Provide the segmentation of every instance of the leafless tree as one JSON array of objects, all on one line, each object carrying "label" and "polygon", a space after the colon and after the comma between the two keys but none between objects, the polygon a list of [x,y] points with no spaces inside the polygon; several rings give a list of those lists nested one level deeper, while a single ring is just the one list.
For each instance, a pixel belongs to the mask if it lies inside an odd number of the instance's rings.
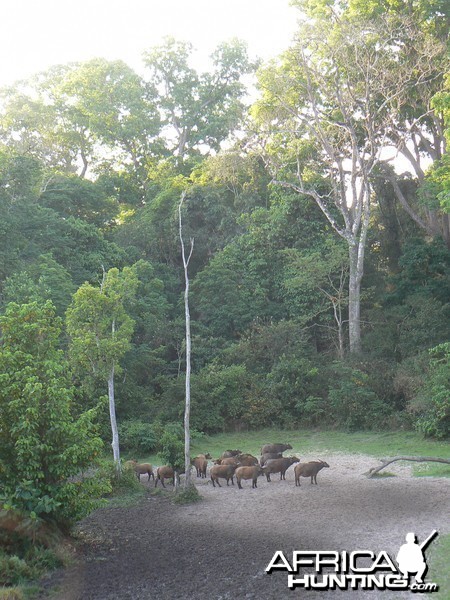
[{"label": "leafless tree", "polygon": [[192,255],[194,244],[194,239],[190,238],[190,247],[187,257],[182,232],[182,207],[186,197],[186,192],[183,191],[178,208],[179,218],[179,235],[181,244],[183,267],[184,267],[185,285],[184,299],[185,311],[186,345],[186,369],[185,392],[185,409],[184,420],[185,442],[185,486],[187,490],[192,485],[191,480],[190,445],[190,386],[191,364],[191,340],[190,321],[189,298],[189,287],[188,266]]}]

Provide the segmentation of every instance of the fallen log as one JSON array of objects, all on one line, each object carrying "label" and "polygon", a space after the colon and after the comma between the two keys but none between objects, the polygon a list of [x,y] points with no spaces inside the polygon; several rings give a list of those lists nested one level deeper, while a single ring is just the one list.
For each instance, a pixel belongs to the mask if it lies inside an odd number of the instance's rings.
[{"label": "fallen log", "polygon": [[446,464],[450,464],[450,459],[446,459],[433,457],[419,456],[395,456],[397,457],[383,459],[381,460],[382,464],[375,468],[370,469],[368,472],[364,473],[368,478],[373,477],[377,473],[393,462],[402,460],[406,461],[425,462],[437,462]]}]

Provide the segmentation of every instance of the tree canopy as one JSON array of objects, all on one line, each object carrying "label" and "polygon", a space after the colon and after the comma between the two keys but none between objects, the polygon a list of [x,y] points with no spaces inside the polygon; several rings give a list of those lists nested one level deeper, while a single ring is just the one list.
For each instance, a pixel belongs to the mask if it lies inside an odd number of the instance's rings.
[{"label": "tree canopy", "polygon": [[[180,248],[178,204],[184,192],[183,239],[196,238],[189,267],[192,356],[191,426],[202,432],[269,426],[335,426],[349,429],[412,427],[439,438],[449,436],[446,367],[449,327],[449,85],[445,2],[433,1],[297,0],[300,22],[297,36],[281,55],[263,65],[249,56],[245,44],[236,39],[222,44],[213,52],[209,69],[195,70],[191,43],[169,39],[144,53],[142,75],[121,61],[98,59],[55,67],[0,92],[0,281],[1,341],[8,395],[15,389],[19,404],[7,410],[25,410],[28,377],[42,401],[59,397],[66,418],[72,408],[78,418],[94,409],[102,439],[110,443],[111,430],[103,398],[108,391],[114,445],[119,437],[127,450],[164,451],[158,440],[172,440],[181,423],[184,407],[186,348],[183,312],[184,272]],[[27,347],[11,350],[8,326]],[[47,366],[36,373],[45,345],[52,348]],[[24,337],[25,316],[31,321],[36,320],[35,336]],[[256,82],[251,107],[248,82]],[[13,373],[20,362],[23,375]]]}]

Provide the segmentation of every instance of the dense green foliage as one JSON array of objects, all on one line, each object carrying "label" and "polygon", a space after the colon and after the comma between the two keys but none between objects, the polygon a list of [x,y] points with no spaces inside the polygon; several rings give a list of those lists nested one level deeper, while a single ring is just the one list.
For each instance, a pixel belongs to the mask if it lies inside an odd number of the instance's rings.
[{"label": "dense green foliage", "polygon": [[10,303],[0,321],[3,341],[0,351],[1,379],[0,404],[0,456],[1,484],[0,492],[3,509],[29,515],[31,529],[48,520],[65,529],[89,511],[97,499],[107,488],[102,489],[102,482],[93,478],[85,480],[70,479],[92,463],[102,448],[102,441],[96,434],[94,425],[96,412],[93,408],[81,414],[74,414],[74,387],[70,379],[70,369],[61,349],[57,349],[62,320],[55,316],[53,305],[48,301],[41,306],[37,302],[20,305]]},{"label": "dense green foliage", "polygon": [[[247,111],[244,81],[256,68],[240,41],[223,44],[213,54],[211,71],[199,73],[190,64],[191,45],[170,40],[145,54],[145,78],[120,61],[92,60],[86,63],[63,65],[2,91],[0,109],[0,448],[1,502],[6,512],[21,515],[33,532],[43,520],[67,528],[111,487],[111,473],[78,481],[76,476],[95,459],[103,442],[111,443],[111,430],[105,399],[107,388],[115,404],[121,448],[134,456],[158,452],[161,462],[183,466],[185,334],[182,296],[184,285],[177,212],[181,192],[186,192],[183,236],[196,240],[189,268],[192,341],[191,424],[199,432],[247,431],[268,426],[292,429],[308,426],[352,430],[415,428],[427,436],[443,439],[450,437],[449,371],[450,295],[449,158],[445,150],[450,123],[444,3],[299,0],[295,3],[305,15],[299,39],[279,60],[259,67],[259,100]],[[384,144],[398,149],[411,168],[400,177],[380,150]],[[356,202],[364,188],[364,204]],[[357,46],[360,63],[353,61]]]}]

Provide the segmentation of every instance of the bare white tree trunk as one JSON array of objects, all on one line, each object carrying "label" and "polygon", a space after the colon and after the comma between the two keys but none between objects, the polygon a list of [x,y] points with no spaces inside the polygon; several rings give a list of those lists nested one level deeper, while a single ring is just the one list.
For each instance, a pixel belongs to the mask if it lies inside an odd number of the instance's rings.
[{"label": "bare white tree trunk", "polygon": [[182,235],[182,221],[181,210],[186,195],[183,191],[178,208],[179,212],[179,234],[180,238],[185,279],[185,291],[184,295],[185,313],[186,337],[186,372],[185,395],[185,411],[184,418],[185,440],[185,488],[187,489],[192,485],[191,480],[190,443],[190,386],[191,364],[191,339],[190,322],[189,299],[189,286],[188,267],[193,250],[194,242],[193,238],[190,239],[190,249],[189,254],[186,258],[184,242]]},{"label": "bare white tree trunk", "polygon": [[360,301],[361,281],[363,273],[362,268],[358,268],[358,250],[364,250],[364,248],[358,248],[358,244],[349,244],[349,320],[349,345],[351,353],[359,353],[361,349],[360,307]]},{"label": "bare white tree trunk", "polygon": [[110,374],[108,380],[108,390],[109,406],[110,418],[112,434],[112,445],[114,461],[116,466],[117,473],[120,474],[121,472],[120,453],[119,441],[119,437],[116,418],[115,405],[114,382],[114,364],[111,369]]}]

